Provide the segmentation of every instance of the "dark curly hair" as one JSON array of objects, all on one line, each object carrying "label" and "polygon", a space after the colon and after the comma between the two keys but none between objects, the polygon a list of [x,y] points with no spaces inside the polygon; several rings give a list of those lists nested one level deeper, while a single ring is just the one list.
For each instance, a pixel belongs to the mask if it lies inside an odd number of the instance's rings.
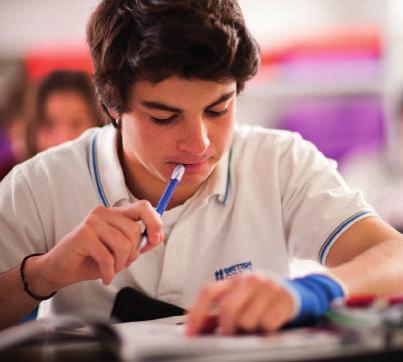
[{"label": "dark curly hair", "polygon": [[102,104],[120,114],[129,111],[128,102],[133,84],[140,79],[157,83],[174,75],[187,79],[222,81],[232,79],[236,81],[238,93],[243,89],[245,82],[256,74],[260,60],[259,47],[246,27],[240,7],[236,0],[103,0],[94,11],[87,26],[87,37],[94,67],[94,82]]}]

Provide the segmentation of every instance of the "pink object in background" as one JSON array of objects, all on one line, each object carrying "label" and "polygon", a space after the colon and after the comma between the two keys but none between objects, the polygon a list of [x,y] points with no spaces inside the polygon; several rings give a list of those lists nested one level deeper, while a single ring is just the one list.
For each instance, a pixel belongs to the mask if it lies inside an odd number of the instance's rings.
[{"label": "pink object in background", "polygon": [[312,142],[327,156],[341,162],[352,151],[358,149],[369,151],[381,148],[384,143],[385,137],[385,131],[384,120],[381,103],[378,97],[364,96],[357,97],[323,98],[312,100],[304,100],[296,101],[285,110],[281,121],[279,127],[285,129],[298,132],[306,139]]}]

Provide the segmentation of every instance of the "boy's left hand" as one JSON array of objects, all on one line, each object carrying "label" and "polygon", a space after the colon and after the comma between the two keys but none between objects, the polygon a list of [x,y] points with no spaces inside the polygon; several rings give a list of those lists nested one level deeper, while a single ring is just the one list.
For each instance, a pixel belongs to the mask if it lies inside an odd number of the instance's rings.
[{"label": "boy's left hand", "polygon": [[[228,280],[212,283],[204,287],[199,294],[193,306],[189,311],[186,329],[187,335],[196,335],[202,333],[207,329],[212,330],[219,327],[221,333],[228,335],[234,334],[240,331],[250,333],[259,331],[269,333],[278,329],[286,323],[294,318],[297,313],[297,305],[291,293],[286,287],[271,279],[260,275],[250,274],[233,277]],[[212,320],[216,321],[212,327]],[[211,317],[215,314],[215,318]]]}]

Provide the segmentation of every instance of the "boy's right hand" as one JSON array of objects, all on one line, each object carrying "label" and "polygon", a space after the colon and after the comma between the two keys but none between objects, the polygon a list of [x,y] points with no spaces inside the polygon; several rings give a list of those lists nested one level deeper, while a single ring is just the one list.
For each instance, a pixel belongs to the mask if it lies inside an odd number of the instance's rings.
[{"label": "boy's right hand", "polygon": [[31,275],[28,268],[30,263],[27,263],[26,278],[33,278],[31,287],[34,292],[36,285],[42,294],[48,294],[65,286],[86,280],[92,280],[101,278],[105,285],[110,284],[115,274],[131,265],[140,255],[139,246],[142,230],[139,221],[146,225],[149,242],[141,251],[141,254],[153,248],[163,240],[162,223],[159,215],[148,201],[139,201],[128,206],[107,208],[102,206],[95,207],[83,222],[68,234],[47,253],[36,258],[32,258]]}]

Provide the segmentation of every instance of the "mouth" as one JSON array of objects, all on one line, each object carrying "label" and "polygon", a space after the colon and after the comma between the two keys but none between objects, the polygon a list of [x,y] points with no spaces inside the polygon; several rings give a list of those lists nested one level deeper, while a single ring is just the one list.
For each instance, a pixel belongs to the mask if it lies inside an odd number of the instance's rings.
[{"label": "mouth", "polygon": [[209,158],[202,158],[202,159],[184,160],[180,160],[168,161],[169,164],[183,164],[184,166],[188,166],[204,164],[208,162],[209,160]]},{"label": "mouth", "polygon": [[207,160],[202,160],[204,161],[194,162],[182,162],[182,163],[185,167],[189,167],[193,166],[200,165],[207,163]]},{"label": "mouth", "polygon": [[200,171],[206,167],[208,163],[208,159],[202,159],[198,160],[174,161],[168,162],[169,165],[174,168],[177,164],[182,164],[185,166],[186,172],[185,170],[185,175],[191,173],[197,172]]}]

